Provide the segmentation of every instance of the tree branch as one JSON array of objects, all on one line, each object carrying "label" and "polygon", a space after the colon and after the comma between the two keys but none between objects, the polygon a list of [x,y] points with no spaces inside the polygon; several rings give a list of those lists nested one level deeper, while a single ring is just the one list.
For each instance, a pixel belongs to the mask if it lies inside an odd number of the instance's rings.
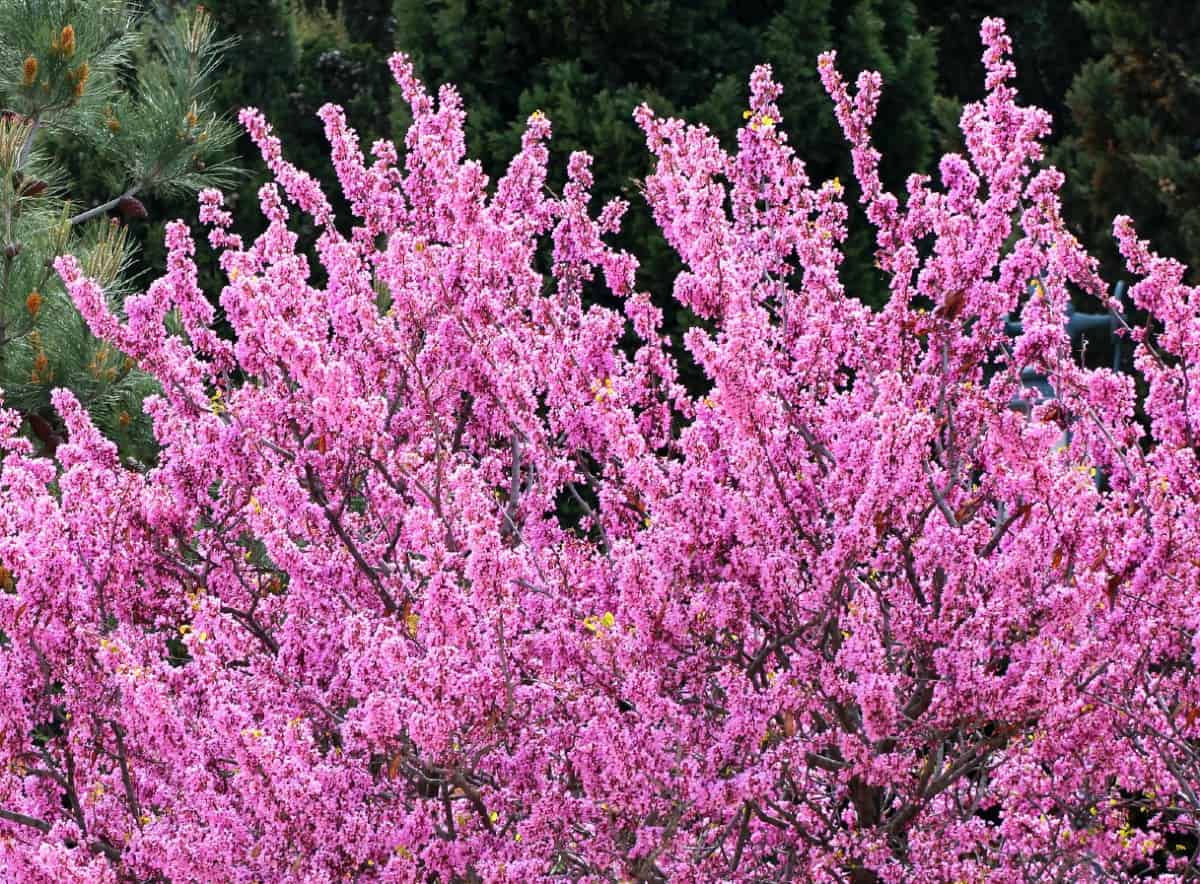
[{"label": "tree branch", "polygon": [[102,204],[71,217],[67,222],[72,226],[85,222],[117,207],[122,200],[132,197],[141,190],[141,185],[136,185],[120,195]]}]

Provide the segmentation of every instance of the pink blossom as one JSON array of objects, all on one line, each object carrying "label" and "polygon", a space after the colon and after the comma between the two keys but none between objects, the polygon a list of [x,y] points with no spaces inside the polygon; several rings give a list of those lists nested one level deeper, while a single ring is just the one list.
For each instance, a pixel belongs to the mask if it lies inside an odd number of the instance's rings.
[{"label": "pink blossom", "polygon": [[[70,435],[54,461],[33,457],[11,412],[0,412],[0,875],[10,881],[744,881],[1120,881],[1144,862],[1185,881],[1197,827],[1200,619],[1191,590],[1200,577],[1195,438],[1200,295],[1121,218],[1114,227],[1153,330],[1131,336],[1147,393],[1139,403],[1132,379],[1077,364],[1062,325],[1071,291],[1107,291],[1060,216],[1061,173],[1040,167],[1049,116],[1016,103],[1010,41],[998,19],[983,22],[987,97],[962,113],[966,154],[942,157],[936,177],[910,176],[903,199],[885,191],[871,134],[882,78],[864,72],[851,91],[828,52],[817,65],[848,143],[892,298],[879,314],[854,301],[838,279],[848,216],[841,181],[812,182],[788,143],[770,68],[754,70],[746,119],[731,155],[708,130],[636,109],[655,167],[644,188],[656,221],[684,264],[672,294],[708,322],[684,337],[708,387],[695,397],[681,385],[660,310],[636,285],[636,258],[609,245],[626,205],[592,206],[592,158],[573,154],[561,198],[545,189],[551,123],[536,112],[505,175],[493,185],[465,152],[463,104],[451,87],[430,95],[403,54],[390,64],[414,117],[403,146],[376,143],[368,164],[340,108],[322,108],[334,166],[354,216],[343,235],[314,179],[291,164],[261,113],[241,117],[276,179],[259,193],[267,230],[244,244],[216,191],[201,195],[201,216],[228,282],[219,297],[235,341],[217,338],[182,224],[168,228],[168,273],[117,314],[73,258],[55,265],[88,326],[159,379],[163,392],[147,404],[163,453],[152,471],[129,471],[67,390],[53,397]],[[297,212],[315,220],[326,285],[316,286],[289,225]],[[1010,407],[1026,367],[1045,373],[1057,395],[1025,415]],[[606,286],[619,307],[584,303],[585,284]],[[1019,339],[1004,336],[1009,313],[1024,321]]]}]

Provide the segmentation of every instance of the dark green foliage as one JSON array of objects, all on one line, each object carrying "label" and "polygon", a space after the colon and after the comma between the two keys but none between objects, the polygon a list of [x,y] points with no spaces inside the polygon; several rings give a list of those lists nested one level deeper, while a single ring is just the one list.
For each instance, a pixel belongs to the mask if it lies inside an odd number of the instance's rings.
[{"label": "dark green foliage", "polygon": [[[286,124],[292,113],[292,102],[299,73],[299,53],[293,19],[284,0],[205,0],[203,5],[214,20],[219,35],[236,40],[234,49],[227,54],[209,100],[215,111],[232,122],[243,107],[258,107],[272,120]],[[225,188],[226,203],[235,217],[235,231],[249,241],[263,229],[257,210],[257,191],[268,180],[257,149],[238,125],[238,137],[233,147],[233,159],[241,172],[232,185]],[[188,195],[182,198],[148,202],[149,221],[133,228],[141,247],[135,264],[143,282],[156,277],[165,270],[164,228],[167,221],[179,218],[195,226],[198,213],[195,197]],[[213,253],[201,247],[196,256],[202,287],[216,303],[223,281]],[[161,0],[152,7],[161,12]]]},{"label": "dark green foliage", "polygon": [[1122,267],[1111,234],[1112,218],[1119,213],[1132,216],[1142,237],[1151,239],[1157,251],[1189,264],[1192,284],[1200,278],[1200,90],[1200,4],[1166,4],[1144,0],[1097,0],[1075,4],[1100,56],[1086,63],[1075,77],[1065,100],[1070,110],[1070,130],[1053,157],[1069,176],[1064,196],[1067,216],[1081,225],[1080,239],[1101,258],[1110,277],[1121,275]]},{"label": "dark green foliage", "polygon": [[1064,0],[917,0],[920,20],[936,27],[938,48],[937,85],[944,113],[942,132],[955,145],[960,137],[957,131],[958,113],[964,102],[978,100],[984,93],[983,73],[980,61],[982,53],[979,32],[982,19],[991,16],[1003,18],[1013,42],[1013,56],[1017,69],[1017,85],[1024,103],[1034,104],[1052,112],[1057,130],[1051,138],[1058,138],[1067,120],[1065,97],[1074,75],[1093,52],[1081,18],[1071,3]]},{"label": "dark green foliage", "polygon": [[126,0],[0,0],[0,134],[0,382],[5,404],[22,414],[25,430],[47,454],[64,439],[48,397],[55,387],[69,387],[130,464],[145,465],[153,461],[156,447],[140,403],[156,386],[129,359],[91,336],[50,266],[56,255],[76,254],[88,274],[99,281],[115,311],[132,287],[128,270],[134,250],[126,225],[145,215],[144,198],[172,199],[233,180],[226,158],[234,131],[207,104],[208,87],[223,48],[206,15],[176,14],[167,6],[141,18]]},{"label": "dark green foliage", "polygon": [[[814,182],[840,176],[852,207],[851,236],[841,276],[849,292],[874,305],[886,298],[885,280],[873,267],[873,237],[859,209],[846,146],[816,74],[817,53],[834,47],[844,74],[880,70],[886,85],[875,132],[887,186],[902,196],[906,174],[928,168],[936,151],[959,148],[957,122],[962,104],[983,95],[978,28],[984,15],[1003,15],[1013,38],[1021,98],[1055,113],[1051,159],[1067,172],[1066,214],[1089,249],[1102,256],[1109,279],[1122,275],[1110,233],[1112,216],[1126,211],[1161,250],[1200,268],[1200,5],[1132,0],[946,2],[942,0],[647,0],[528,0],[203,0],[220,36],[238,39],[206,97],[207,112],[228,121],[244,106],[258,106],[274,125],[288,158],[320,179],[343,226],[351,220],[328,160],[328,148],[316,110],[327,101],[342,105],[366,150],[380,136],[402,141],[408,121],[384,62],[394,47],[410,53],[427,84],[455,83],[468,109],[468,147],[494,179],[503,173],[529,114],[542,109],[554,122],[551,187],[560,187],[570,151],[593,153],[597,203],[621,195],[632,204],[617,243],[640,257],[639,284],[667,309],[667,330],[676,338],[697,319],[669,298],[679,263],[650,218],[639,190],[651,162],[631,115],[638,104],[707,125],[732,148],[754,64],[769,61],[783,87],[783,126]],[[61,125],[43,130],[28,172],[48,182],[46,194],[23,203],[27,218],[49,219],[65,195],[80,209],[101,204],[139,181],[148,219],[127,218],[120,237],[99,222],[72,240],[71,250],[110,256],[113,301],[164,271],[163,226],[174,217],[196,222],[195,188],[224,172],[216,152],[177,151],[179,133],[165,124],[182,115],[166,87],[173,62],[154,47],[168,45],[174,22],[198,0],[147,0],[138,28],[115,28],[126,5],[116,0],[0,0],[0,93],[18,111],[36,97],[24,87],[24,41],[50,45],[62,22],[38,23],[20,11],[36,8],[51,16],[79,12],[78,51],[92,53],[86,90],[74,97],[71,59],[45,54],[37,73],[51,84],[38,100],[54,108]],[[56,383],[69,374],[106,431],[146,459],[148,430],[139,401],[153,387],[87,335],[32,251],[60,248],[48,220],[12,262],[10,291],[0,306],[0,379],[10,403],[53,420],[44,400],[49,385],[29,378],[39,352]],[[255,147],[242,135],[233,146],[233,161],[246,170],[224,187],[239,233],[249,241],[262,229],[256,191],[269,179]],[[43,298],[40,319],[56,340],[28,336],[22,298],[37,285]],[[223,282],[211,252],[198,250],[202,284],[215,303]],[[315,232],[300,216],[301,241],[311,243]],[[156,150],[171,161],[156,169]]]},{"label": "dark green foliage", "polygon": [[[454,83],[463,95],[468,113],[468,149],[495,179],[517,149],[526,117],[536,109],[547,113],[554,127],[551,186],[561,185],[568,153],[581,148],[594,155],[597,201],[621,195],[632,203],[619,241],[642,261],[638,283],[667,309],[668,330],[677,338],[695,319],[669,301],[678,263],[652,222],[637,184],[650,170],[650,158],[631,113],[643,100],[660,113],[707,125],[731,147],[747,101],[749,75],[756,64],[769,61],[785,90],[781,106],[790,140],[816,182],[837,176],[851,183],[848,152],[816,73],[817,55],[831,46],[839,49],[845,70],[880,69],[888,80],[876,132],[887,159],[884,172],[890,186],[901,187],[906,173],[925,167],[931,155],[935,46],[930,32],[919,25],[911,0],[862,0],[849,4],[817,0],[599,2],[585,4],[563,0],[517,3],[506,0],[396,0],[396,45],[413,56],[419,73],[429,84]],[[873,241],[857,218],[843,277],[849,291],[872,304],[885,297],[884,279],[872,270]],[[409,122],[403,108],[398,106],[393,130],[401,133]]]}]

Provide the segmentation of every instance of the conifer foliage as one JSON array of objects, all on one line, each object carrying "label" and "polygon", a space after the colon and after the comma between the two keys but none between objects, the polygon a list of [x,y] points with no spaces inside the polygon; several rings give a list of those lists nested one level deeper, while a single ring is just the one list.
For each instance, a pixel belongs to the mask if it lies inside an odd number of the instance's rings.
[{"label": "conifer foliage", "polygon": [[[71,253],[104,288],[106,300],[118,310],[130,287],[126,274],[132,248],[126,224],[147,217],[143,197],[190,193],[231,180],[223,158],[235,130],[207,107],[206,95],[223,47],[202,8],[170,17],[166,22],[140,18],[134,4],[121,0],[0,0],[0,307],[0,381],[8,405],[22,415],[24,428],[48,455],[65,439],[64,429],[49,402],[52,388],[69,387],[103,430],[121,443],[122,454],[144,464],[154,457],[154,445],[141,401],[156,385],[124,352],[91,336],[51,268],[54,258]],[[109,194],[95,204],[80,204],[60,156],[70,150],[70,165],[84,168],[90,181],[102,181]]]},{"label": "conifer foliage", "polygon": [[1200,3],[1155,3],[1148,0],[1089,0],[1076,4],[1099,57],[1089,60],[1077,73],[1065,100],[1071,112],[1068,133],[1053,159],[1067,171],[1069,183],[1064,192],[1067,210],[1110,271],[1119,267],[1121,258],[1104,234],[1113,214],[1124,212],[1138,220],[1139,226],[1167,254],[1192,267],[1193,275],[1200,266],[1200,86]]}]

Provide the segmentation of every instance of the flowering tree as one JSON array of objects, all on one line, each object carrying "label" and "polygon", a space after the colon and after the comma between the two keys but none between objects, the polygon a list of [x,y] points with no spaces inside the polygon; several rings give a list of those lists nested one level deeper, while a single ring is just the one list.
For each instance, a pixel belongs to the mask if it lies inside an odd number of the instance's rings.
[{"label": "flowering tree", "polygon": [[[1037,168],[1048,115],[1017,105],[1003,24],[983,23],[988,96],[961,119],[969,155],[942,158],[939,185],[913,175],[904,202],[881,188],[869,134],[880,77],[862,73],[852,94],[827,53],[819,67],[852,152],[892,299],[875,315],[844,294],[837,278],[846,209],[837,180],[814,186],[786,144],[769,67],[756,69],[737,154],[727,155],[708,131],[636,110],[657,168],[643,186],[657,222],[686,265],[673,294],[711,324],[685,340],[711,385],[700,399],[682,389],[650,295],[634,290],[635,258],[606,246],[625,205],[589,211],[590,158],[576,153],[561,197],[544,189],[550,121],[535,113],[507,173],[494,187],[464,154],[462,106],[450,86],[430,97],[402,54],[391,65],[414,116],[404,154],[380,141],[368,166],[338,107],[321,112],[356,228],[343,236],[313,178],[289,164],[260,113],[241,115],[276,179],[260,193],[268,230],[250,245],[233,234],[219,192],[202,194],[202,216],[229,282],[220,296],[237,341],[216,337],[183,225],[168,229],[169,273],[112,315],[101,286],[67,256],[55,266],[93,332],[136,360],[163,388],[147,405],[163,454],[151,472],[126,470],[69,391],[53,399],[70,433],[54,461],[36,457],[5,415],[0,508],[0,868],[14,881],[977,881],[1116,880],[1150,869],[1181,879],[1197,872],[1197,608],[1187,592],[1200,576],[1192,407],[1200,298],[1118,218],[1116,235],[1139,282],[1131,296],[1158,324],[1134,332],[1150,430],[1135,423],[1131,379],[1076,365],[1061,321],[1069,284],[1104,297],[1105,285],[1058,215],[1059,172]],[[327,285],[314,288],[287,222],[296,209],[315,220]],[[1010,407],[1026,365],[1045,371],[1059,397],[1026,416]],[[624,308],[583,307],[585,286],[604,285]],[[553,266],[541,275],[532,259],[548,236]],[[1005,338],[1004,315],[1020,309],[1024,333]]]}]

